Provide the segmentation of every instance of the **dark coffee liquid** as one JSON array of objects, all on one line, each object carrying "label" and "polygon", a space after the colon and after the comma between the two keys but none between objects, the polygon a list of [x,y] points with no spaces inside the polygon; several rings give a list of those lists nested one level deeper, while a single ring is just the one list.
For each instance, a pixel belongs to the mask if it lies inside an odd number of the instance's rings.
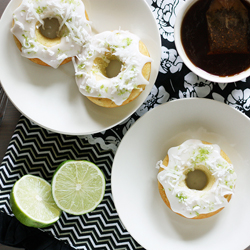
[{"label": "dark coffee liquid", "polygon": [[[237,74],[249,68],[250,66],[250,54],[228,54],[208,55],[209,50],[207,22],[206,17],[206,13],[212,0],[198,0],[188,11],[184,17],[181,29],[181,38],[184,49],[187,55],[192,62],[198,67],[212,74],[222,76],[229,76]],[[250,5],[242,1],[248,10],[248,16],[250,12]],[[248,46],[250,49],[250,43],[248,38]],[[250,21],[250,15],[249,18]]]}]

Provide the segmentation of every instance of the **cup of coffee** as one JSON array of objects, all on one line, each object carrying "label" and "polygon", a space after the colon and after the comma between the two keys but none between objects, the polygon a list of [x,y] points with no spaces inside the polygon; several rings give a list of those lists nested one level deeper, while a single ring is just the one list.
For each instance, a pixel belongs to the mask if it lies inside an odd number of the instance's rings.
[{"label": "cup of coffee", "polygon": [[177,14],[175,25],[175,42],[176,48],[185,65],[193,72],[197,75],[207,80],[214,82],[228,83],[238,81],[250,76],[250,43],[249,39],[250,21],[250,0],[190,0],[185,2]]}]

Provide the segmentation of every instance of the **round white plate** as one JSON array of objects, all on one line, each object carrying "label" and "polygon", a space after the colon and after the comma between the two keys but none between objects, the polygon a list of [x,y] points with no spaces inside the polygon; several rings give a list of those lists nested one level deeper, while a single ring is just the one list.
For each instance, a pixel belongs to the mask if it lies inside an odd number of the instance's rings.
[{"label": "round white plate", "polygon": [[[225,104],[210,99],[182,99],[163,104],[150,111],[142,117],[131,127],[122,140],[114,159],[112,171],[112,192],[117,211],[124,225],[137,242],[148,250],[174,250],[178,249],[193,250],[207,249],[220,250],[225,249],[230,250],[245,249],[250,243],[249,231],[250,219],[250,183],[249,179],[250,173],[249,159],[250,141],[250,119],[240,112]],[[168,208],[162,200],[158,191],[156,162],[164,158],[169,148],[180,144],[189,138],[196,138],[218,144],[228,155],[234,165],[237,177],[235,194],[227,207],[215,216],[201,220],[187,219],[177,215]]]},{"label": "round white plate", "polygon": [[125,119],[139,108],[150,92],[158,74],[161,54],[161,41],[157,25],[152,13],[147,3],[143,0],[84,0],[89,17],[92,22],[93,31],[96,33],[104,31],[117,29],[128,30],[133,33],[138,35],[147,47],[153,60],[150,81],[145,90],[138,98],[131,103],[122,107],[110,109],[100,107],[92,103],[79,93],[74,77],[74,70],[72,62],[55,69],[38,65],[21,56],[20,52],[14,42],[13,36],[10,31],[12,20],[12,13],[20,4],[22,0],[12,0],[2,16],[0,23],[0,76],[3,87],[11,101],[22,114],[39,125],[49,130],[65,134],[79,135],[95,133],[105,130],[119,123]]}]

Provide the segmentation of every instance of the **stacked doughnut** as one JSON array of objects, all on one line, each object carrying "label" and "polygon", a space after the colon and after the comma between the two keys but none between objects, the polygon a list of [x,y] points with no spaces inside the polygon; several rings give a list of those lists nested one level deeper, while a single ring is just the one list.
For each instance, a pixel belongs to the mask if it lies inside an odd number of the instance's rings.
[{"label": "stacked doughnut", "polygon": [[[127,31],[120,30],[108,31],[93,35],[91,31],[91,22],[90,22],[82,0],[23,0],[21,4],[13,13],[13,24],[11,30],[18,48],[23,56],[38,64],[55,68],[72,60],[74,65],[76,82],[81,93],[97,105],[105,107],[117,107],[128,103],[138,97],[148,83],[151,71],[151,61],[148,50],[145,45],[138,36]],[[46,25],[46,19],[54,19],[58,26],[58,31],[56,37],[45,37],[42,31]],[[109,78],[106,73],[106,69],[112,60],[118,60],[121,64],[120,72],[117,76]]]},{"label": "stacked doughnut", "polygon": [[[13,15],[13,26],[11,30],[14,36],[17,45],[23,56],[38,64],[49,66],[56,68],[60,65],[69,62],[73,56],[76,56],[79,52],[84,44],[90,39],[91,26],[86,16],[85,7],[81,0],[23,0],[20,6],[15,11]],[[41,29],[44,25],[44,23],[47,18],[51,19],[54,18],[58,20],[59,26],[58,36],[54,38],[47,38],[41,34]]]},{"label": "stacked doughnut", "polygon": [[[149,61],[149,54],[146,47],[137,36],[127,31],[116,30],[103,32],[92,37],[91,42],[86,44],[81,54],[77,55],[75,62],[76,79],[80,92],[86,96],[92,101],[98,105],[105,107],[116,107],[130,102],[138,96],[145,87],[149,80],[151,65]],[[118,75],[112,78],[108,78],[106,74],[106,68],[111,60],[119,60],[122,64],[121,70]]]}]

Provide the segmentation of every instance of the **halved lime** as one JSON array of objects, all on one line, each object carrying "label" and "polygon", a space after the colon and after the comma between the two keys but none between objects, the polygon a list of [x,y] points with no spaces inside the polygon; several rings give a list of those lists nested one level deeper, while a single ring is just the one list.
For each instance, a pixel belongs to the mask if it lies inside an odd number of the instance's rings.
[{"label": "halved lime", "polygon": [[58,207],[69,214],[78,215],[84,214],[94,210],[99,204],[102,200],[105,192],[105,178],[101,170],[94,164],[88,161],[80,160],[81,161],[69,160],[60,164],[56,170],[53,176],[52,183],[52,194],[55,201]]},{"label": "halved lime", "polygon": [[31,175],[25,175],[17,181],[14,185],[11,192],[10,197],[10,204],[13,212],[17,219],[23,224],[30,227],[41,228],[46,227],[52,224],[58,220],[61,214],[61,210],[58,208],[53,199],[51,191],[51,185],[45,180],[39,177]]}]

